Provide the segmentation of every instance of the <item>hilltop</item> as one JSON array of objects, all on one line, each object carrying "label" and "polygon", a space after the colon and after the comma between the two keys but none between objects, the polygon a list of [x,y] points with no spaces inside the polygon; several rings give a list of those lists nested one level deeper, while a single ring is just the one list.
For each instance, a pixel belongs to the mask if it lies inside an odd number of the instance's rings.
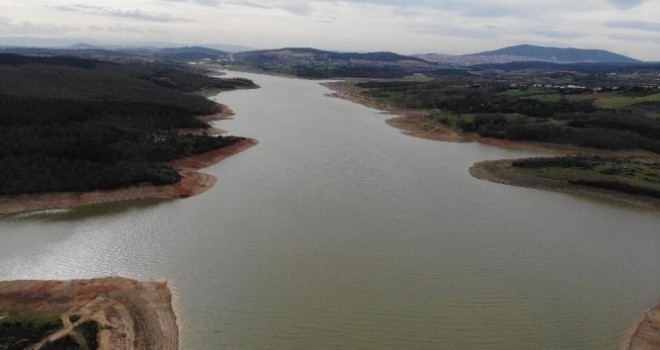
[{"label": "hilltop", "polygon": [[641,61],[619,54],[603,50],[584,49],[574,48],[566,48],[546,47],[530,45],[517,45],[496,50],[488,51],[465,55],[454,55],[432,54],[414,55],[417,57],[438,63],[442,63],[467,66],[482,64],[499,64],[503,63],[537,61],[559,63],[606,63],[629,64],[639,64]]},{"label": "hilltop", "polygon": [[[116,63],[78,58],[54,56],[47,57],[0,54],[0,80],[6,83],[0,86],[0,213],[13,212],[9,207],[21,202],[16,195],[121,190],[122,198],[127,197],[125,190],[132,187],[144,194],[144,185],[156,186],[177,185],[192,178],[172,165],[172,161],[225,150],[242,142],[243,138],[208,135],[214,132],[206,121],[230,114],[228,109],[202,96],[198,92],[221,91],[258,87],[247,79],[223,79],[210,77],[184,68],[156,63]],[[183,192],[159,194],[157,198],[191,195]],[[59,202],[47,207],[60,207]]]},{"label": "hilltop", "polygon": [[256,68],[263,71],[293,75],[310,78],[351,77],[388,78],[401,77],[422,71],[433,70],[435,65],[418,57],[406,56],[391,52],[370,52],[366,53],[326,51],[310,48],[283,48],[281,49],[251,51],[238,53],[233,56],[232,64],[241,65]]}]

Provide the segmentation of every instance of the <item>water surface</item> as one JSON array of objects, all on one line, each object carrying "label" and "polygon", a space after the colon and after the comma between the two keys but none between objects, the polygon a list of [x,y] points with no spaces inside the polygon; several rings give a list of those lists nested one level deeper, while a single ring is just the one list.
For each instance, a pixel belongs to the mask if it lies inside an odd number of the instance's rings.
[{"label": "water surface", "polygon": [[205,171],[219,177],[218,185],[201,196],[182,200],[103,205],[60,214],[23,216],[0,221],[0,279],[62,279],[122,275],[145,280],[168,278],[175,284],[184,330],[184,349],[616,349],[631,321],[660,298],[660,215],[654,212],[568,195],[500,185],[473,179],[466,171],[475,161],[526,156],[531,154],[475,144],[444,143],[407,137],[383,123],[389,116],[356,104],[324,96],[328,91],[315,82],[243,73],[234,74],[255,80],[263,89],[227,92],[216,98],[238,112],[234,120],[217,124],[233,134],[258,138],[260,144]]}]

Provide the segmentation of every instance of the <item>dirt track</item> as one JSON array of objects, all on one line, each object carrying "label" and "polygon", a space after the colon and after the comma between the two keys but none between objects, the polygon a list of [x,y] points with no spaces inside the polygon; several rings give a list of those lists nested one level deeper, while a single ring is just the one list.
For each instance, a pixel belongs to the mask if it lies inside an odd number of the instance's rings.
[{"label": "dirt track", "polygon": [[[76,325],[89,320],[97,322],[101,329],[97,337],[100,350],[175,350],[179,348],[179,331],[176,317],[172,304],[172,294],[167,282],[144,283],[124,278],[103,278],[105,279],[61,281],[10,281],[0,282],[0,310],[7,312],[29,313],[34,312],[55,312],[61,314],[64,324],[62,329],[48,336],[47,339],[55,340],[68,335]],[[38,349],[48,342],[44,341],[31,345],[29,349]],[[69,320],[73,316],[80,318],[71,325]]]}]

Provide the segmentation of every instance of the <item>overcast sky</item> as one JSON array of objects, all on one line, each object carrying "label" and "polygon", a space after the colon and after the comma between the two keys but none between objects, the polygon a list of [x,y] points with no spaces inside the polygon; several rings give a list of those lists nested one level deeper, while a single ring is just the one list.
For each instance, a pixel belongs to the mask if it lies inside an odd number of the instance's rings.
[{"label": "overcast sky", "polygon": [[164,41],[185,44],[238,44],[256,48],[272,48],[289,46],[358,51],[390,50],[406,54],[431,52],[454,54],[470,53],[524,43],[552,46],[590,48],[602,48],[642,59],[660,61],[660,0],[408,0],[355,0],[351,1],[323,0],[304,1],[294,0],[126,0],[100,1],[73,0],[0,0],[0,38],[22,36],[57,39],[94,40],[101,43],[120,44]]}]

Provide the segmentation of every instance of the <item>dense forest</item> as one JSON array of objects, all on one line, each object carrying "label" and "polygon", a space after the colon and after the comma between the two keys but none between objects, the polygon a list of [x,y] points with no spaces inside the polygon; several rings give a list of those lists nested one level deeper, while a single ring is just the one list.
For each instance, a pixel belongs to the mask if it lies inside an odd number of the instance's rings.
[{"label": "dense forest", "polygon": [[654,86],[616,86],[604,80],[594,87],[570,85],[571,75],[559,78],[570,82],[520,85],[499,79],[481,80],[476,77],[421,81],[405,80],[357,82],[356,87],[363,89],[363,93],[382,104],[415,109],[426,110],[429,120],[451,126],[463,132],[504,139],[538,141],[607,149],[639,149],[660,153],[660,90]]},{"label": "dense forest", "polygon": [[178,171],[167,166],[166,161],[223,147],[236,142],[240,138],[199,135],[181,135],[180,129],[207,128],[207,124],[198,120],[196,116],[215,113],[219,108],[214,102],[192,92],[205,89],[222,90],[257,87],[250,81],[243,79],[220,79],[198,74],[176,66],[156,64],[121,64],[67,57],[36,57],[13,55],[0,55],[0,136],[0,194],[12,194],[63,191],[81,191],[118,188],[143,183],[158,185],[176,183],[180,178]]}]

